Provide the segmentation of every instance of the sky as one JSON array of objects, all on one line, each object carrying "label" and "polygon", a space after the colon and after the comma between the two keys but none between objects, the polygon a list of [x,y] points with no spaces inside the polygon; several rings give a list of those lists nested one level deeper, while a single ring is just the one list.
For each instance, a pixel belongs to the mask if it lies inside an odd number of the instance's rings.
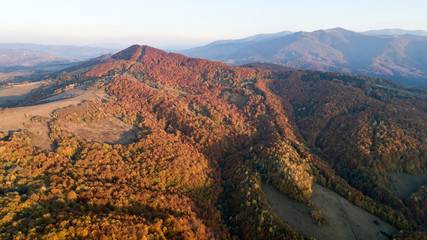
[{"label": "sky", "polygon": [[362,31],[391,28],[401,28],[409,30],[427,30],[427,1],[423,0],[234,0],[159,0],[153,1],[135,0],[0,0],[0,43],[15,42],[66,45],[118,44],[125,46],[133,44],[145,44],[161,48],[187,48],[206,44],[215,40],[226,39],[237,39],[261,33],[273,33],[283,31],[310,31],[340,27],[355,31]]}]

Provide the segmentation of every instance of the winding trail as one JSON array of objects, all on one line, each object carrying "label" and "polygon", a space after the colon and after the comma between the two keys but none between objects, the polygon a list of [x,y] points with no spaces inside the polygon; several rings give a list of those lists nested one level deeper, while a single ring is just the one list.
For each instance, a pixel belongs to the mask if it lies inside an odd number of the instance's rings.
[{"label": "winding trail", "polygon": [[351,224],[350,219],[349,221],[349,217],[346,212],[343,205],[340,200],[339,200],[337,196],[336,199],[338,203],[339,201],[340,206],[340,210],[343,214],[345,217],[346,221],[348,224],[350,228],[353,235],[353,239],[356,240],[357,240],[357,237],[352,225]]}]

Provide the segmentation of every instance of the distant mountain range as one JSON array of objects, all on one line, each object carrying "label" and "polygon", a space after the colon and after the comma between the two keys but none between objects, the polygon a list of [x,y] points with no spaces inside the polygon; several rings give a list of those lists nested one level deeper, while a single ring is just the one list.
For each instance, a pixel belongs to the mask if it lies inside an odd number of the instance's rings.
[{"label": "distant mountain range", "polygon": [[54,65],[66,64],[83,61],[100,56],[104,54],[117,52],[116,50],[102,47],[80,46],[41,45],[37,44],[13,43],[0,43],[0,72],[16,71],[22,69],[38,67],[44,67]]},{"label": "distant mountain range", "polygon": [[413,30],[395,29],[383,29],[381,30],[372,30],[364,32],[364,33],[378,35],[410,35],[423,36],[427,36],[427,32],[426,31],[418,30]]},{"label": "distant mountain range", "polygon": [[375,30],[362,33],[339,28],[325,30],[320,30],[312,32],[284,32],[273,34],[256,35],[252,37],[236,40],[216,41],[204,46],[186,50],[178,51],[183,54],[192,57],[204,58],[236,65],[258,62],[274,63],[283,65],[287,67],[310,70],[330,71],[357,74],[390,79],[400,84],[415,87],[427,87],[427,32],[421,31],[410,31],[398,29]]}]

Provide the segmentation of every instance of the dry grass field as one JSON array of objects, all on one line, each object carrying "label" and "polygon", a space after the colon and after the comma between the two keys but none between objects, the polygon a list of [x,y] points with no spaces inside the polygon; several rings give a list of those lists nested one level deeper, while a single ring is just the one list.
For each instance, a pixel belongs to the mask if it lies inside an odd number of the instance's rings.
[{"label": "dry grass field", "polygon": [[[305,204],[294,200],[283,194],[270,185],[263,183],[262,188],[272,208],[279,218],[286,222],[292,227],[298,231],[306,235],[320,240],[337,239],[345,240],[368,239],[389,239],[389,235],[398,232],[396,228],[386,223],[379,218],[354,205],[344,198],[336,193],[328,189],[316,184],[313,185],[313,195],[311,200],[314,204],[314,207],[309,207]],[[321,212],[323,217],[327,218],[327,222],[320,226],[312,219],[311,214],[312,210]]]}]

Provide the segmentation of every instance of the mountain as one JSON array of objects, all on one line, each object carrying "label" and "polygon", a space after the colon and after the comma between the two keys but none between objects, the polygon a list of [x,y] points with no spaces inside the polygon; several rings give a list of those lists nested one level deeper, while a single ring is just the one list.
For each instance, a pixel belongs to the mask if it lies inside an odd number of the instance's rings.
[{"label": "mountain", "polygon": [[269,34],[260,34],[245,38],[241,39],[233,40],[221,40],[213,42],[205,46],[193,48],[193,49],[178,51],[186,55],[191,56],[208,59],[214,59],[218,61],[225,61],[227,60],[226,56],[229,54],[249,45],[265,41],[282,37],[293,33],[289,31],[284,31],[279,33]]},{"label": "mountain", "polygon": [[337,72],[367,75],[367,76],[391,79],[397,83],[413,87],[427,87],[427,61],[425,57],[427,52],[427,37],[410,35],[377,35],[354,32],[339,28],[326,30],[320,30],[312,32],[299,32],[288,34],[284,36],[255,42],[245,42],[244,46],[231,42],[218,45],[213,43],[202,47],[181,51],[185,55],[193,57],[200,57],[235,65],[240,65],[253,62],[263,62],[281,64],[288,67],[310,70],[332,71]]},{"label": "mountain", "polygon": [[[389,180],[390,173],[412,174],[415,179],[427,171],[426,163],[427,115],[427,91],[403,87],[390,81],[346,74],[276,68],[265,64],[238,67],[163,51],[147,46],[134,45],[109,57],[100,58],[48,76],[31,89],[18,105],[0,111],[0,202],[0,239],[53,239],[57,238],[102,239],[305,239],[315,236],[325,240],[340,232],[340,239],[405,239],[425,236],[426,208],[426,181],[407,198],[401,199]],[[271,198],[271,189],[280,193],[279,210],[285,203],[303,210],[296,214],[276,214],[277,199]],[[0,89],[0,97],[15,96],[10,93],[28,85],[13,85]],[[336,210],[335,214],[321,209],[325,204]],[[296,222],[296,226],[285,220],[287,215]],[[299,228],[303,224],[308,231]]]},{"label": "mountain", "polygon": [[427,33],[426,31],[418,30],[413,30],[395,29],[382,29],[380,30],[372,30],[364,32],[364,33],[378,35],[409,35],[422,36],[427,37]]},{"label": "mountain", "polygon": [[116,52],[118,50],[96,47],[74,46],[46,45],[17,43],[0,43],[0,71],[7,72],[30,69],[37,67],[43,67],[55,65],[64,65],[79,62],[97,57],[103,54],[112,53]]}]

